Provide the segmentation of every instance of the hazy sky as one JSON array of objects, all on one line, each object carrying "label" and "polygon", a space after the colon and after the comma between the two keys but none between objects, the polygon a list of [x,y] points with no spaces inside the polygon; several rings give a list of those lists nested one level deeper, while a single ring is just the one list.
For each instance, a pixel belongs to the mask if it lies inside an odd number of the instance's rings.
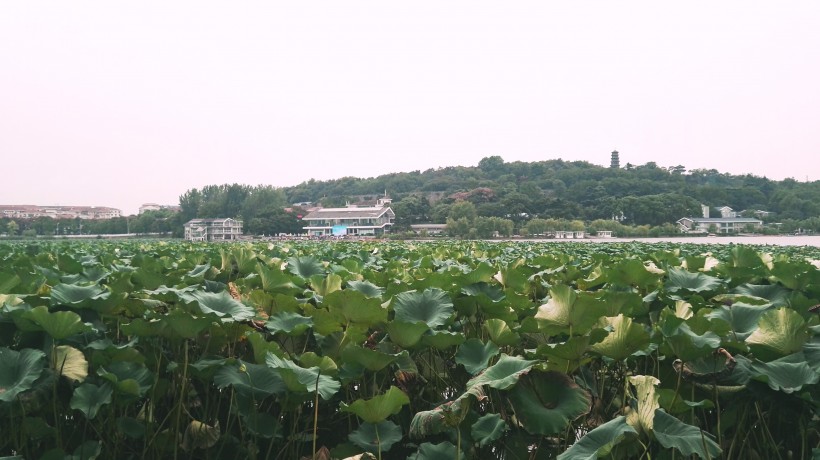
[{"label": "hazy sky", "polygon": [[114,206],[132,214],[145,201],[172,204],[189,188],[226,183],[293,185],[302,181],[476,164],[483,156],[500,155],[507,161],[563,158],[608,165],[611,150],[618,149],[622,163],[672,165],[760,175],[775,179],[820,180],[820,1],[718,1],[662,2],[654,1],[301,1],[63,1],[7,0],[0,2],[0,204],[62,204]]}]

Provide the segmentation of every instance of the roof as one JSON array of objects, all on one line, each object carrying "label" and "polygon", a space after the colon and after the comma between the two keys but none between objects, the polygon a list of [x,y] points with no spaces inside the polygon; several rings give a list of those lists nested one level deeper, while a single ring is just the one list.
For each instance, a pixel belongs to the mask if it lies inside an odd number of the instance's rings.
[{"label": "roof", "polygon": [[761,220],[753,218],[704,218],[690,217],[686,217],[679,220],[690,220],[696,223],[759,223],[763,224]]},{"label": "roof", "polygon": [[392,209],[388,207],[349,207],[345,208],[323,208],[311,211],[302,220],[340,219],[345,218],[378,218],[389,211],[392,215]]},{"label": "roof", "polygon": [[241,223],[242,221],[231,218],[196,218],[198,219],[193,219],[185,223],[184,225],[189,225],[209,223],[213,223],[231,221]]}]

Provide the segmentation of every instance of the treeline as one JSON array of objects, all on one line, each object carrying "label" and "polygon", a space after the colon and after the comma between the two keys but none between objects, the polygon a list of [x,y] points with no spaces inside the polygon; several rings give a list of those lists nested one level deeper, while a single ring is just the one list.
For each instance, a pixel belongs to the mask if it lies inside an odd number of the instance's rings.
[{"label": "treeline", "polygon": [[711,207],[727,206],[750,215],[758,210],[771,212],[762,220],[781,223],[784,232],[800,228],[820,231],[820,181],[806,183],[788,179],[779,182],[753,175],[734,175],[701,169],[688,171],[681,165],[662,167],[653,162],[642,165],[627,164],[621,168],[609,168],[578,161],[549,160],[538,162],[505,162],[499,155],[482,159],[476,167],[452,167],[383,175],[373,178],[343,178],[327,181],[312,180],[283,190],[290,202],[317,201],[325,205],[339,205],[362,196],[377,196],[387,192],[394,199],[393,206],[397,216],[396,229],[406,228],[415,223],[447,223],[452,205],[464,201],[474,204],[477,217],[496,217],[512,221],[516,231],[526,227],[526,223],[535,218],[577,220],[588,222],[603,220],[614,221],[630,228],[638,227],[653,228],[668,225],[685,216],[701,216],[701,203]]},{"label": "treeline", "polygon": [[147,234],[170,235],[178,231],[181,235],[181,225],[178,214],[167,210],[147,211],[137,216],[131,216],[96,220],[75,218],[71,219],[56,219],[49,217],[39,217],[31,219],[16,219],[4,218],[0,219],[0,235],[32,237],[37,236],[53,236],[57,237],[75,235],[116,234]]},{"label": "treeline", "polygon": [[[417,223],[449,223],[452,233],[460,236],[495,234],[539,234],[539,222],[546,221],[566,226],[573,221],[584,222],[588,229],[605,227],[623,236],[673,232],[675,221],[684,216],[701,216],[701,203],[711,207],[728,206],[750,217],[757,210],[770,212],[762,220],[779,224],[779,231],[790,232],[800,229],[820,232],[820,182],[775,181],[754,175],[732,175],[704,169],[687,170],[681,165],[662,167],[653,162],[642,165],[627,164],[621,168],[610,168],[579,161],[548,160],[537,162],[505,162],[499,155],[482,159],[475,167],[459,166],[389,174],[368,178],[345,177],[327,181],[310,180],[293,187],[251,186],[238,184],[212,185],[186,191],[180,197],[181,212],[174,214],[151,213],[106,221],[52,221],[47,218],[16,222],[16,234],[28,234],[125,233],[128,228],[133,233],[171,232],[181,237],[183,224],[193,218],[233,217],[243,219],[246,234],[302,233],[304,209],[293,208],[292,203],[310,202],[329,207],[375,198],[387,192],[392,199],[397,222],[393,230],[400,232]],[[0,233],[8,233],[8,219],[1,219]],[[463,204],[468,202],[472,210],[464,214]]]}]

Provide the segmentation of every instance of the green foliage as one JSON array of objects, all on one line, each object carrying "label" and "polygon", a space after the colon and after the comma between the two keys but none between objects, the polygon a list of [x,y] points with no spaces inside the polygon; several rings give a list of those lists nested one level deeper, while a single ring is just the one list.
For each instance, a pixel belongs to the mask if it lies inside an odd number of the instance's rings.
[{"label": "green foliage", "polygon": [[[300,242],[222,245],[135,241],[79,243],[52,241],[0,245],[0,456],[34,458],[174,458],[273,458],[309,458],[326,456],[349,459],[368,452],[388,458],[507,459],[512,458],[613,459],[688,457],[709,458],[808,458],[819,443],[820,323],[814,307],[820,300],[817,248],[622,243],[582,244],[459,242]],[[479,209],[505,193],[476,186],[461,198]],[[561,185],[549,183],[525,188],[531,196]],[[502,162],[491,167],[503,178],[515,165]],[[640,174],[664,174],[650,167]]]}]

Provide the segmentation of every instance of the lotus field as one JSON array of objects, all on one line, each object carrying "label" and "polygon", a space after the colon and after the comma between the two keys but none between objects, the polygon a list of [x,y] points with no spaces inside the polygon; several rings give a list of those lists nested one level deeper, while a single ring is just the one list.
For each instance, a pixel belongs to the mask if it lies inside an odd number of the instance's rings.
[{"label": "lotus field", "polygon": [[726,245],[610,243],[603,244],[452,242],[418,243],[366,242],[303,242],[218,245],[174,242],[55,242],[0,244],[0,457],[19,459],[453,459],[797,459],[820,458],[820,261],[819,249]]}]

